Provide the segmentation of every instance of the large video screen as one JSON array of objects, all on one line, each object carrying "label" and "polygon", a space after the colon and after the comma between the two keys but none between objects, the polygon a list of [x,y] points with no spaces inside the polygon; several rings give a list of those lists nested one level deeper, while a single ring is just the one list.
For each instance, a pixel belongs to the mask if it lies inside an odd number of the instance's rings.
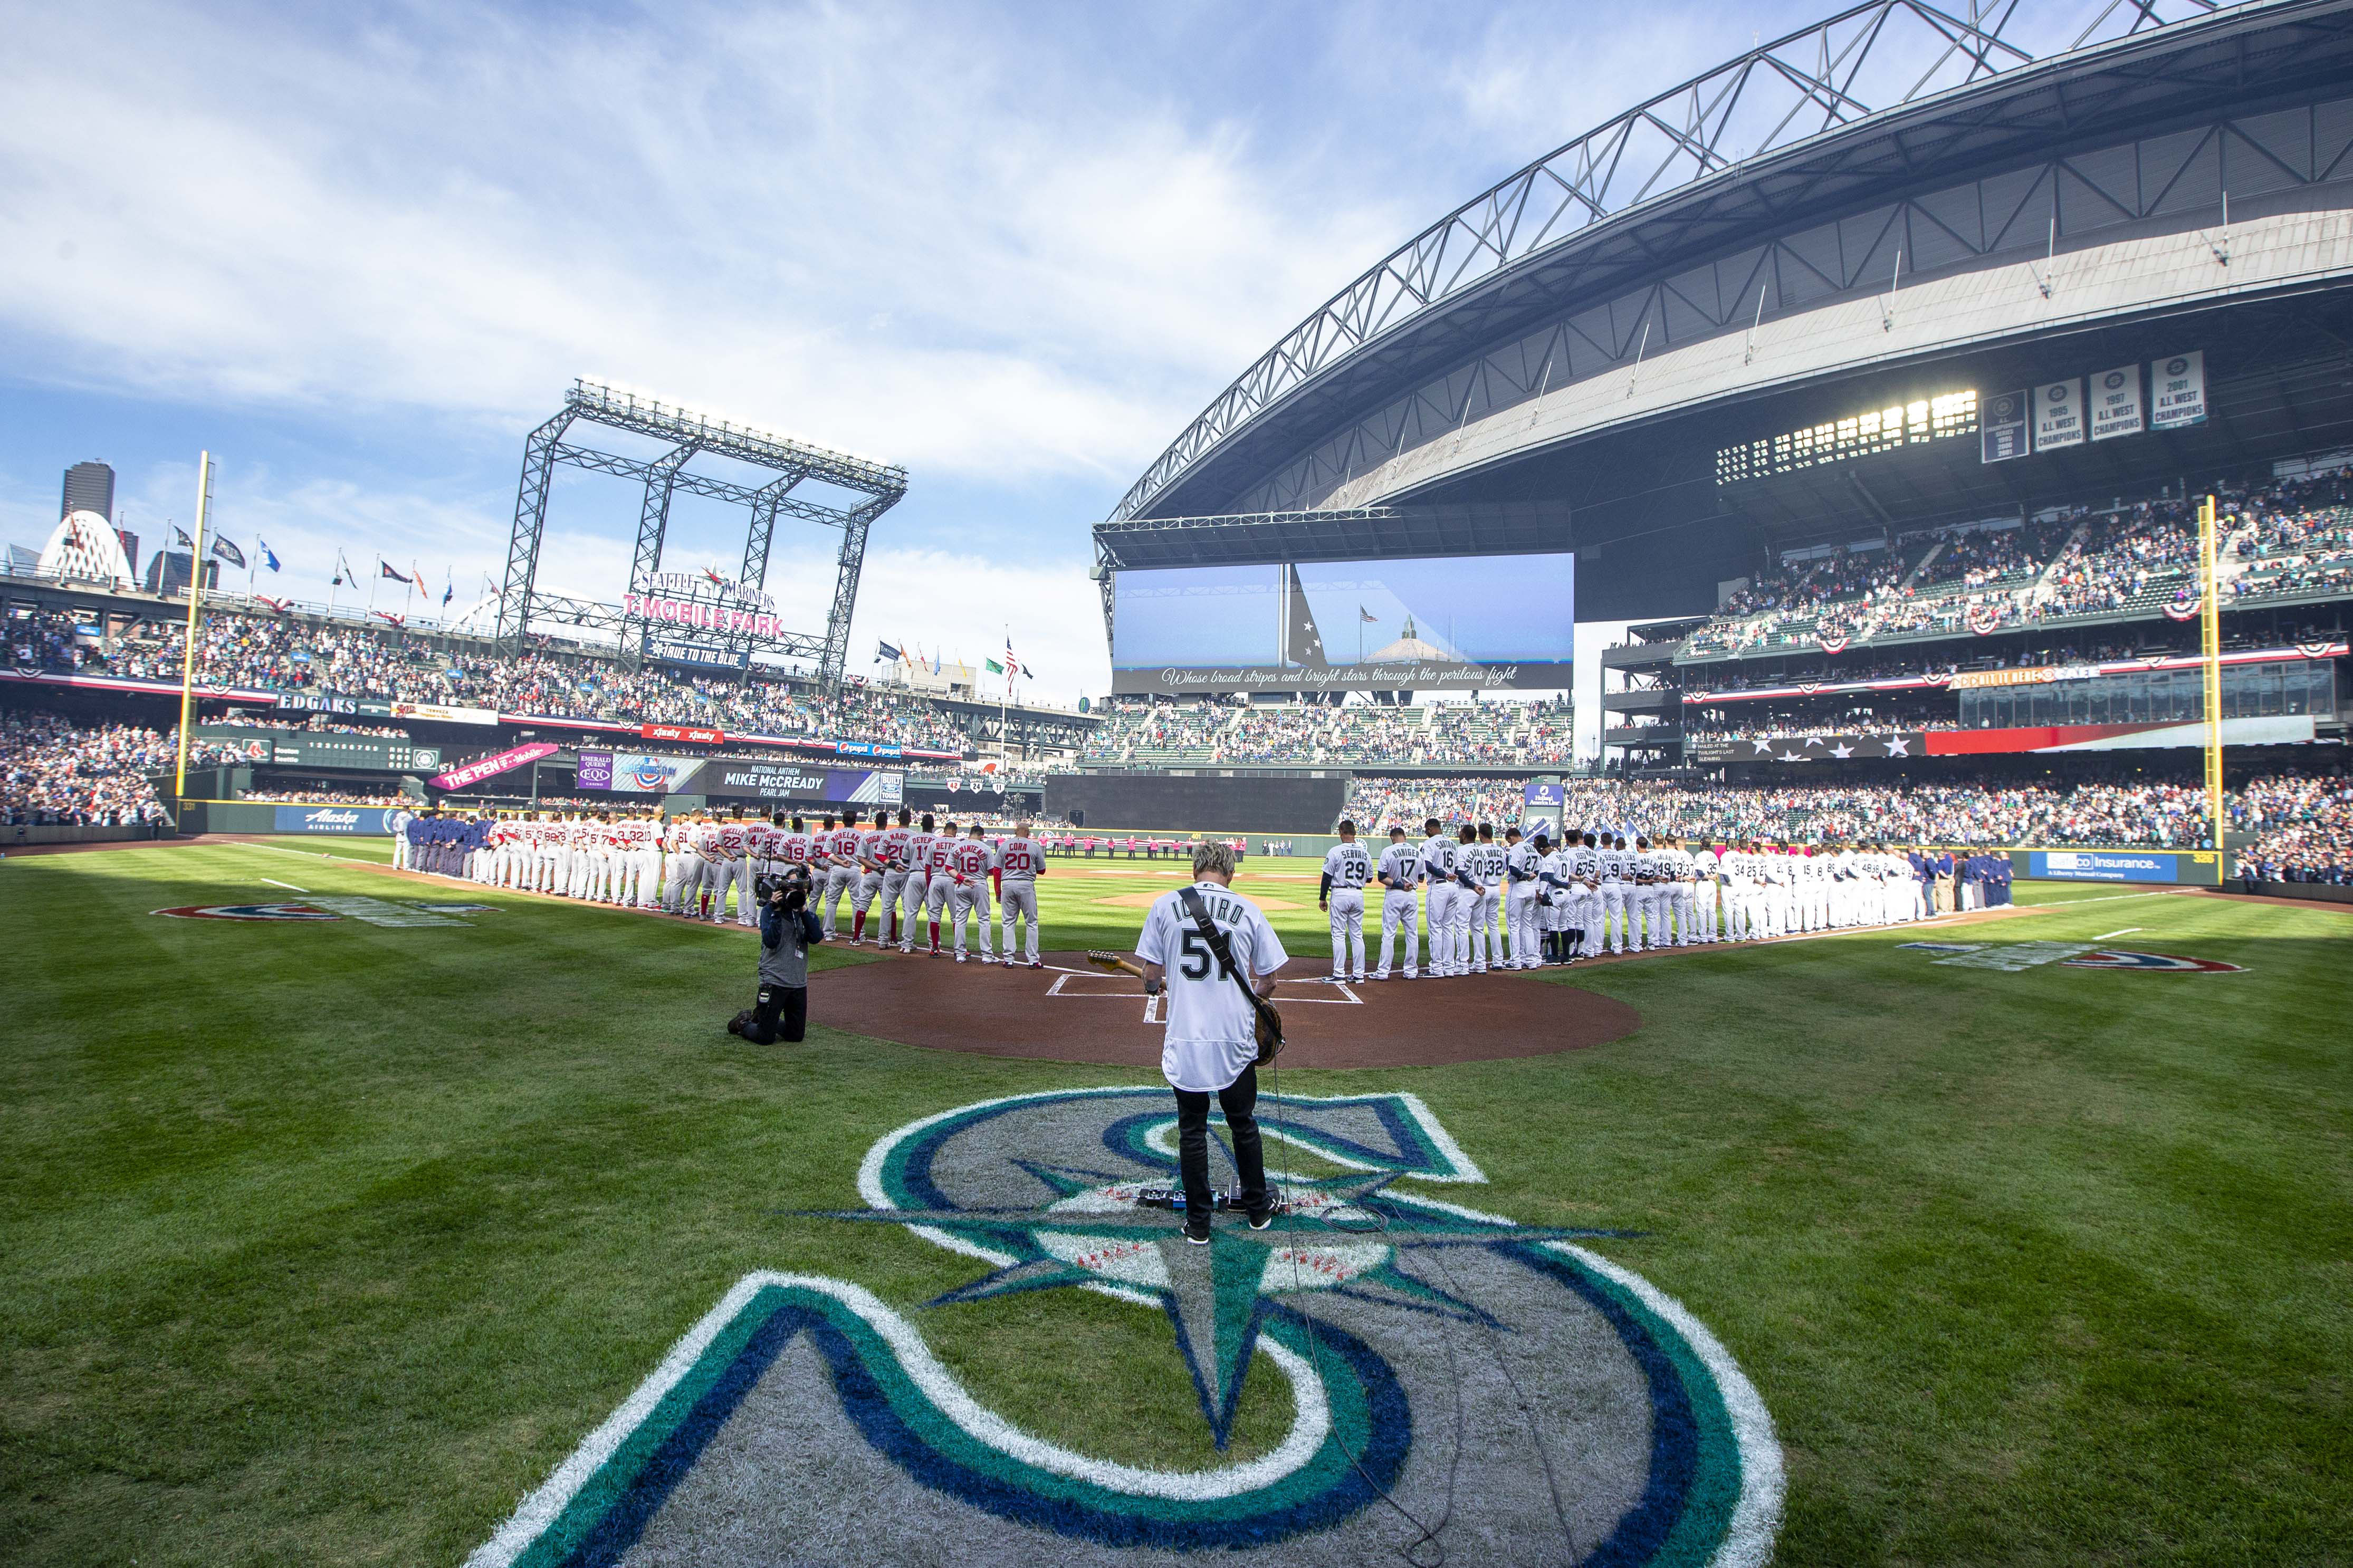
[{"label": "large video screen", "polygon": [[1120,693],[1385,689],[1564,689],[1570,684],[1575,615],[1572,553],[1554,553],[1122,570],[1114,574],[1113,690]]}]

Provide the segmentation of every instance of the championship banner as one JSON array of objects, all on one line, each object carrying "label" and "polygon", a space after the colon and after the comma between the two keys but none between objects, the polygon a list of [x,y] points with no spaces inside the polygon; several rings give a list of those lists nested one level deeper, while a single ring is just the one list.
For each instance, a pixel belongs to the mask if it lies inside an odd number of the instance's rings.
[{"label": "championship banner", "polygon": [[2206,423],[2207,412],[2203,356],[2200,351],[2150,363],[2152,390],[2150,427],[2159,430],[2193,426]]},{"label": "championship banner", "polygon": [[2023,390],[1996,394],[1986,401],[1981,416],[1981,462],[1988,464],[2025,457],[2029,451],[2028,394]]},{"label": "championship banner", "polygon": [[642,739],[711,745],[718,745],[725,741],[724,733],[721,730],[673,725],[644,724],[639,726],[638,732]]},{"label": "championship banner", "polygon": [[2090,436],[2095,441],[2140,433],[2145,429],[2140,364],[2135,363],[2095,374],[2091,378]]},{"label": "championship banner", "polygon": [[444,791],[458,790],[553,754],[559,749],[553,743],[533,742],[486,756],[438,774],[429,781],[434,788]]},{"label": "championship banner", "polygon": [[475,708],[396,701],[391,705],[393,717],[477,725],[494,725],[499,721],[495,710]]},{"label": "championship banner", "polygon": [[2085,438],[2081,379],[2072,379],[2041,385],[2034,389],[2034,450],[2038,453],[2083,444]]}]

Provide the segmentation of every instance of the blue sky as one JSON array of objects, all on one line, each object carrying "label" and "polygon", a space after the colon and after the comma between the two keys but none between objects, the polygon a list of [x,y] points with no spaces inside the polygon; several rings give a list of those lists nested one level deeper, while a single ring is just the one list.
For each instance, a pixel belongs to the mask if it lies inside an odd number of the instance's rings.
[{"label": "blue sky", "polygon": [[[874,531],[852,648],[856,668],[879,637],[977,658],[1010,634],[1050,698],[1103,691],[1109,680],[1086,532],[1189,417],[1289,325],[1442,211],[1611,112],[1812,13],[1799,8],[1236,5],[947,6],[144,5],[15,5],[0,90],[0,540],[37,546],[55,521],[59,470],[91,457],[116,465],[119,506],[148,548],[192,513],[196,450],[216,452],[217,520],[234,540],[266,535],[288,568],[270,591],[323,602],[336,547],[455,578],[462,605],[502,563],[522,437],[579,374],[909,468],[910,495]],[[574,475],[555,495],[542,583],[608,600],[621,592],[638,498],[623,482]],[[780,531],[768,586],[815,628],[832,579],[821,537]],[[667,564],[690,567],[740,552],[741,513],[681,504]]]}]

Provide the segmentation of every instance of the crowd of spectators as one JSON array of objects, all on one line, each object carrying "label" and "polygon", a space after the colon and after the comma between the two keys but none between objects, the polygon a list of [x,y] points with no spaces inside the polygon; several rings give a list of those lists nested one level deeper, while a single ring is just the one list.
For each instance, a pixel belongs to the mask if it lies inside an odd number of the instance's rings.
[{"label": "crowd of spectators", "polygon": [[[1669,834],[1722,843],[1737,841],[2074,846],[2190,847],[2209,840],[2202,790],[2193,784],[2146,782],[2120,775],[2114,780],[2062,786],[1999,784],[1868,785],[1802,783],[1744,788],[1669,782],[1571,778],[1564,785],[1565,798],[1555,826],[1602,828],[1629,836]],[[1352,785],[1346,811],[1373,832],[1401,825],[1413,834],[1430,816],[1448,824],[1490,821],[1498,828],[1523,823],[1523,785],[1515,781],[1359,778]]]},{"label": "crowd of spectators", "polygon": [[1407,707],[1363,702],[1343,705],[1236,702],[1212,699],[1173,702],[1114,698],[1102,710],[1105,721],[1090,739],[1083,756],[1090,763],[1160,764],[1187,763],[1368,765],[1565,765],[1571,754],[1569,709],[1566,703],[1482,700]]},{"label": "crowd of spectators", "polygon": [[[31,711],[0,714],[0,821],[8,825],[128,826],[154,823],[165,816],[148,776],[168,772],[175,765],[175,737],[126,723],[80,726],[55,714]],[[200,748],[191,763],[215,760]]]},{"label": "crowd of spectators", "polygon": [[2253,831],[2256,837],[2239,857],[2240,874],[2256,880],[2353,884],[2353,780],[2342,769],[2325,773],[2296,771],[2254,778],[2225,804],[2235,824]]},{"label": "crowd of spectators", "polygon": [[[414,702],[617,721],[675,723],[786,737],[864,740],[962,755],[972,739],[947,712],[925,699],[852,683],[833,693],[787,679],[690,675],[651,666],[631,669],[611,659],[545,649],[509,657],[431,642],[396,629],[316,625],[289,617],[216,612],[202,626],[195,668],[198,681],[269,691],[325,690],[348,698]],[[111,654],[45,621],[26,618],[9,624],[11,649],[22,668],[54,668],[70,655],[72,667],[148,679],[178,680],[185,655],[185,630],[174,626],[156,641],[124,643]]]},{"label": "crowd of spectators", "polygon": [[[1991,631],[2069,617],[2190,605],[2198,599],[2199,529],[2196,500],[2168,496],[2097,509],[2084,505],[2019,527],[1968,530],[1900,542],[1895,550],[1835,552],[1762,576],[1727,601],[1686,643],[1692,652],[1745,652],[1927,632]],[[2353,588],[2353,479],[2338,469],[2320,476],[2248,486],[2218,485],[2219,580],[2233,602]]]},{"label": "crowd of spectators", "polygon": [[392,806],[416,804],[411,798],[396,793],[370,793],[340,788],[277,791],[248,790],[239,796],[241,800],[269,803],[291,803],[368,806]]}]

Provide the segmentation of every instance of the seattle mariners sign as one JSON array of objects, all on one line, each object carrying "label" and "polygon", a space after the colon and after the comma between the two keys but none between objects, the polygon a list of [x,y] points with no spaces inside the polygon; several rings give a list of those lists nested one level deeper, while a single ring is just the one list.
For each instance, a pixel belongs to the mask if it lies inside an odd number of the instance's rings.
[{"label": "seattle mariners sign", "polygon": [[[1174,1176],[1174,1110],[1164,1089],[1120,1087],[1030,1094],[966,1105],[903,1126],[872,1145],[858,1173],[864,1208],[803,1218],[892,1228],[973,1260],[971,1277],[926,1303],[894,1306],[855,1280],[760,1271],[743,1277],[470,1560],[470,1566],[766,1562],[1112,1563],[1141,1550],[1254,1552],[1288,1565],[1379,1563],[1414,1543],[1477,1545],[1480,1560],[1743,1565],[1768,1561],[1781,1512],[1782,1463],[1770,1416],[1728,1353],[1680,1304],[1578,1242],[1609,1233],[1525,1226],[1439,1198],[1430,1189],[1485,1179],[1417,1099],[1398,1094],[1261,1101],[1270,1142],[1316,1170],[1282,1178],[1295,1204],[1265,1233],[1221,1224],[1207,1247],[1182,1243],[1174,1215],[1145,1201]],[[998,1414],[932,1347],[942,1308],[965,1332],[987,1331],[971,1314],[1018,1316],[1041,1291],[1087,1291],[1144,1316],[1194,1391],[1196,1461],[1162,1468],[1119,1462]],[[1280,1380],[1289,1415],[1246,1453],[1235,1453],[1237,1406],[1254,1365]]]}]

